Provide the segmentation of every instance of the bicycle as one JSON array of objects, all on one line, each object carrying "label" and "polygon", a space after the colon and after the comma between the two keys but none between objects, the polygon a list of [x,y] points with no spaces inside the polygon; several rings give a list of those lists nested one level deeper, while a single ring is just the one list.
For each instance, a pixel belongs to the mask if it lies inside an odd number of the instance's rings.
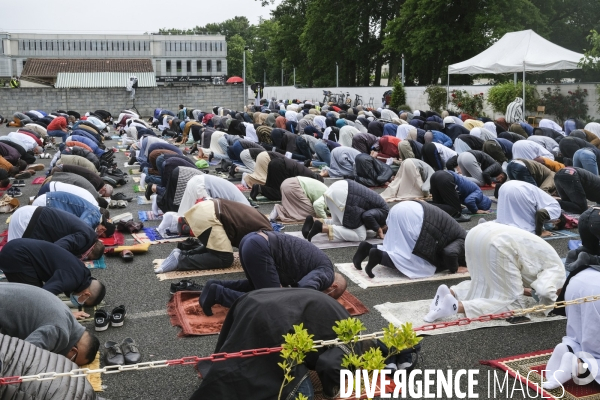
[{"label": "bicycle", "polygon": [[362,100],[362,96],[361,96],[357,94],[356,93],[355,98],[354,105],[352,106],[356,107],[363,104]]},{"label": "bicycle", "polygon": [[349,92],[348,93],[347,91],[346,96],[345,104],[351,107],[352,105],[352,101],[351,96]]},{"label": "bicycle", "polygon": [[345,98],[345,96],[343,92],[342,92],[337,95],[337,104],[344,104]]},{"label": "bicycle", "polygon": [[323,104],[327,104],[332,101],[332,92],[330,91],[323,90],[324,97],[323,100]]}]

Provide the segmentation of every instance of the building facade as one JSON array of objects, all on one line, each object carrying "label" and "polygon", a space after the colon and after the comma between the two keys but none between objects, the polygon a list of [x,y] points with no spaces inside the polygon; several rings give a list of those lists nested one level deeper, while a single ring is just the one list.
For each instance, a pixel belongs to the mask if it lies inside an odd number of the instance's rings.
[{"label": "building facade", "polygon": [[28,58],[49,58],[58,59],[91,58],[95,59],[108,58],[147,58],[151,59],[158,84],[166,82],[185,82],[208,81],[227,76],[227,45],[224,35],[92,35],[0,33],[0,78],[7,78],[13,76],[20,76]]}]

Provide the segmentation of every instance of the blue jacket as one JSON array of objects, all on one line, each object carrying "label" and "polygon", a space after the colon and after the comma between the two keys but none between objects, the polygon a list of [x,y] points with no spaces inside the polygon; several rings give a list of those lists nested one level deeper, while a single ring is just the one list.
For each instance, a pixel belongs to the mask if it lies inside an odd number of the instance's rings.
[{"label": "blue jacket", "polygon": [[450,171],[454,178],[454,180],[459,196],[461,203],[465,205],[471,213],[475,213],[479,210],[489,210],[491,207],[491,201],[488,197],[484,195],[482,191],[478,185],[464,177],[454,172]]},{"label": "blue jacket", "polygon": [[524,122],[520,122],[521,127],[525,130],[528,135],[529,136],[533,135],[533,127],[530,125]]},{"label": "blue jacket", "polygon": [[434,130],[432,131],[433,135],[433,142],[439,143],[449,148],[452,148],[453,144],[453,142],[451,138],[445,134],[439,131]]},{"label": "blue jacket", "polygon": [[79,142],[85,144],[90,147],[95,155],[100,156],[105,153],[105,150],[100,149],[98,146],[97,142],[85,136],[77,135],[71,135],[71,140]]},{"label": "blue jacket", "polygon": [[391,123],[386,123],[384,126],[383,132],[383,136],[391,136],[396,137],[398,125]]}]

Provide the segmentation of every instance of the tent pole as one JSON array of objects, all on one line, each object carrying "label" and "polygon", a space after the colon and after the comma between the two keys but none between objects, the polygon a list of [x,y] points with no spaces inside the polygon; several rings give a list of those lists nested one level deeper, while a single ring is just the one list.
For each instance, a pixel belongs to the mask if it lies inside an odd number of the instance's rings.
[{"label": "tent pole", "polygon": [[447,85],[447,99],[446,108],[448,108],[449,104],[449,82],[450,78],[449,67],[448,68]]},{"label": "tent pole", "polygon": [[525,89],[525,84],[526,74],[525,67],[525,63],[523,63],[523,118],[525,118],[526,108]]}]

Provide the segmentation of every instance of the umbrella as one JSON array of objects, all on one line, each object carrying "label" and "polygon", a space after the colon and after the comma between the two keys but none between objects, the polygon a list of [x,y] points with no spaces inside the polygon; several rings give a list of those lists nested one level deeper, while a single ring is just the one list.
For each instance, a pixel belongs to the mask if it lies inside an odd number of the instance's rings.
[{"label": "umbrella", "polygon": [[244,80],[240,77],[236,76],[232,76],[225,82],[230,84],[235,83],[242,83],[243,81]]}]

